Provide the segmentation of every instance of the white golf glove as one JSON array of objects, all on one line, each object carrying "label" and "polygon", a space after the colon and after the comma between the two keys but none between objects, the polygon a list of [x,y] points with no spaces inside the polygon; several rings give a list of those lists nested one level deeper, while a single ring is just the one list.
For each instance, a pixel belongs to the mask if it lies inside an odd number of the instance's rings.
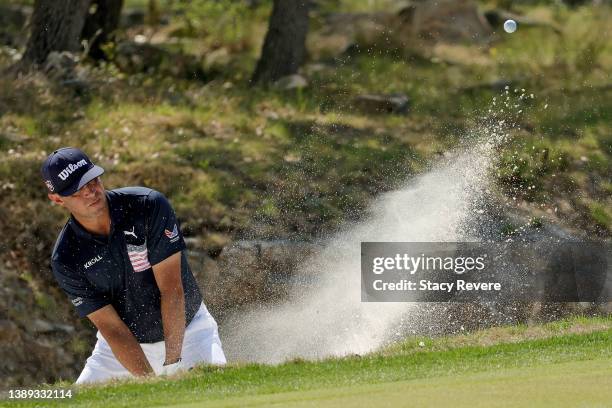
[{"label": "white golf glove", "polygon": [[182,371],[182,367],[181,360],[180,358],[178,361],[172,364],[162,366],[159,376],[170,376],[175,374],[178,372]]}]

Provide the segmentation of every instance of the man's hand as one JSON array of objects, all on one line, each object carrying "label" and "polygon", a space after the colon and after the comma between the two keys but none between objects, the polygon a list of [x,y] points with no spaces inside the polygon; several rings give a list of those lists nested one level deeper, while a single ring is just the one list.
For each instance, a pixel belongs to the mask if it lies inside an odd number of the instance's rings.
[{"label": "man's hand", "polygon": [[161,311],[165,345],[166,349],[165,366],[174,363],[181,358],[182,347],[186,322],[185,311],[185,302],[181,274],[181,252],[178,252],[152,267],[155,279],[161,295]]},{"label": "man's hand", "polygon": [[136,338],[125,324],[120,318],[112,305],[109,305],[97,310],[87,316],[98,329],[109,345],[113,353],[117,359],[129,372],[135,376],[145,376],[154,374],[153,370]]},{"label": "man's hand", "polygon": [[176,374],[178,372],[183,371],[181,358],[178,361],[171,364],[164,364],[159,375],[162,376],[168,376]]}]

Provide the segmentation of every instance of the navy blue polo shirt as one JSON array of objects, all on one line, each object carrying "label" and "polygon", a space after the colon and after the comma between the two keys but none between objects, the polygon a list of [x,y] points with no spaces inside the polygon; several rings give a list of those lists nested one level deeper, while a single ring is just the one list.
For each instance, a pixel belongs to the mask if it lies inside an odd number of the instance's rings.
[{"label": "navy blue polo shirt", "polygon": [[71,216],[59,235],[54,248],[52,258],[52,269],[56,280],[76,308],[79,315],[83,317],[107,305],[113,305],[119,315],[140,343],[152,343],[164,340],[161,310],[161,297],[151,267],[181,250],[181,274],[185,297],[186,324],[190,323],[201,304],[202,297],[185,255],[185,244],[174,211],[166,198],[157,191],[142,187],[126,187],[106,192],[111,220],[111,230],[108,236],[95,235],[88,232]]}]

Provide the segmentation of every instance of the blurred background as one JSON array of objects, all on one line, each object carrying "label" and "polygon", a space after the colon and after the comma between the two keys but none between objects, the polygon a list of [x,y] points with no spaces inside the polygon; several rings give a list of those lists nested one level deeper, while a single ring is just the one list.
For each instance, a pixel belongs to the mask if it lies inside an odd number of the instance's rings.
[{"label": "blurred background", "polygon": [[[95,342],[93,325],[77,317],[48,268],[53,244],[68,215],[48,202],[39,171],[43,159],[59,146],[78,146],[107,171],[103,177],[106,189],[142,184],[167,194],[177,213],[191,251],[191,264],[212,313],[221,322],[236,308],[282,299],[287,293],[284,284],[301,262],[316,251],[321,241],[367,216],[370,203],[381,194],[398,189],[411,178],[428,172],[436,163],[454,160],[452,153],[487,137],[497,140],[487,188],[497,239],[552,229],[577,237],[609,241],[612,228],[612,42],[610,37],[611,5],[609,1],[472,1],[312,0],[308,2],[257,0],[96,0],[0,1],[0,229],[0,367],[2,388],[77,377]],[[502,28],[507,19],[516,21],[518,29],[510,34]]]}]

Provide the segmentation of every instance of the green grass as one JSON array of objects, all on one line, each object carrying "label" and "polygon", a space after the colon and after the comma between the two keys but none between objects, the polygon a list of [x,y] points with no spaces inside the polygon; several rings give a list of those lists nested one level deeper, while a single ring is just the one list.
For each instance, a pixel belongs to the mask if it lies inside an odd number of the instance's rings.
[{"label": "green grass", "polygon": [[403,407],[425,406],[436,407],[448,406],[459,407],[548,407],[552,405],[559,407],[592,406],[605,406],[612,397],[612,392],[604,388],[610,376],[610,360],[590,360],[592,361],[552,364],[542,367],[534,367],[498,370],[492,373],[471,373],[455,377],[444,377],[342,387],[331,389],[319,389],[311,391],[297,391],[258,396],[233,397],[217,401],[188,403],[175,405],[181,407],[209,406],[213,407],[279,405],[291,407],[344,407],[383,406]]},{"label": "green grass", "polygon": [[[438,406],[451,391],[456,390],[459,405],[468,406],[470,389],[482,404],[491,403],[496,395],[504,399],[516,392],[519,405],[544,405],[548,402],[557,405],[609,401],[609,392],[604,385],[609,378],[612,361],[612,320],[608,318],[586,318],[580,317],[539,326],[499,327],[469,334],[432,339],[414,338],[372,354],[312,362],[297,360],[274,366],[254,364],[229,366],[224,368],[202,367],[173,380],[155,379],[144,381],[129,380],[108,385],[76,388],[74,400],[50,401],[47,406],[189,406],[194,403],[215,406],[232,406],[280,404],[305,404],[309,402],[331,406],[356,404],[360,398],[395,405],[403,392],[428,406]],[[571,396],[564,387],[572,383]],[[33,406],[32,401],[15,406]],[[445,395],[437,395],[443,389],[449,390]],[[67,382],[56,385],[66,387]]]},{"label": "green grass", "polygon": [[[609,73],[612,69],[612,43],[609,28],[610,7],[587,6],[571,10],[552,2],[514,2],[517,10],[553,24],[560,32],[547,27],[522,27],[513,35],[497,35],[489,45],[453,46],[442,55],[395,49],[392,42],[361,43],[361,51],[322,60],[323,69],[308,76],[310,86],[298,92],[248,86],[248,79],[254,68],[266,30],[271,1],[243,13],[244,1],[225,14],[216,2],[206,1],[208,9],[198,9],[199,0],[188,13],[172,19],[167,29],[178,41],[163,46],[176,53],[185,53],[201,62],[214,50],[227,50],[227,60],[206,71],[203,80],[174,76],[167,66],[144,73],[126,74],[111,62],[95,67],[83,64],[92,88],[80,95],[41,76],[0,79],[0,225],[6,238],[0,245],[0,260],[19,273],[25,295],[16,302],[33,306],[26,314],[11,307],[9,318],[27,323],[33,316],[69,320],[75,319],[59,290],[53,294],[58,310],[39,292],[55,286],[48,272],[48,255],[67,214],[47,203],[38,168],[47,153],[62,145],[80,146],[107,170],[104,179],[107,189],[127,185],[144,185],[163,191],[173,203],[186,235],[201,238],[203,249],[218,255],[219,245],[237,238],[288,238],[306,240],[331,234],[346,221],[359,220],[373,198],[423,171],[448,150],[468,145],[484,133],[481,125],[498,93],[487,84],[502,79],[535,96],[524,102],[522,115],[515,115],[518,127],[509,129],[510,141],[499,149],[499,160],[492,170],[493,189],[543,223],[551,221],[581,229],[594,237],[609,238],[612,231],[612,142]],[[408,115],[372,115],[355,110],[352,100],[361,93],[399,93],[411,98]],[[316,36],[325,12],[389,11],[389,0],[322,2],[309,36]],[[0,46],[0,71],[10,63],[12,51]],[[146,0],[129,0],[126,7],[146,7]],[[508,224],[501,233],[511,235],[521,226]],[[82,353],[84,348],[75,343],[67,352]],[[313,40],[312,56],[324,55]],[[159,0],[162,10],[169,3]]]},{"label": "green grass", "polygon": [[612,225],[612,216],[610,211],[605,207],[597,203],[591,203],[590,206],[591,216],[596,223],[600,225],[604,228],[609,229]]}]

